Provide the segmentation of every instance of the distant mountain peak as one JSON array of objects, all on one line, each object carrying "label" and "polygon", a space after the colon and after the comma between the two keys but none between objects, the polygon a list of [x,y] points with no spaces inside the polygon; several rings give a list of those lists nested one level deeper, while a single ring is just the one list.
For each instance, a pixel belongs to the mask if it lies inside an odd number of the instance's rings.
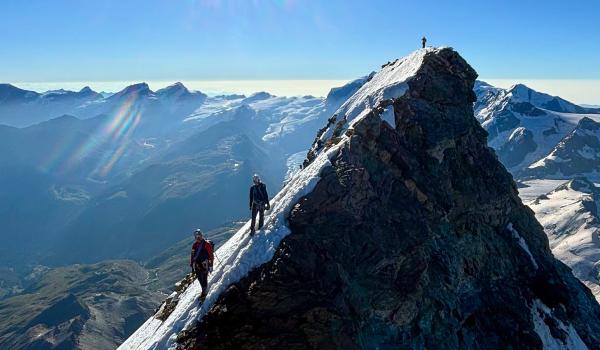
[{"label": "distant mountain peak", "polygon": [[143,82],[141,83],[134,84],[126,87],[122,90],[116,93],[112,96],[109,98],[119,98],[133,94],[137,94],[139,96],[148,96],[153,94],[152,89],[151,91],[147,83]]},{"label": "distant mountain peak", "polygon": [[600,129],[600,123],[599,123],[588,117],[582,117],[584,118],[580,119],[577,125],[577,128],[587,130],[595,131],[599,129]]},{"label": "distant mountain peak", "polygon": [[167,97],[171,97],[175,96],[178,97],[192,94],[184,84],[180,82],[177,82],[173,84],[163,88],[156,91],[156,95],[161,96]]},{"label": "distant mountain peak", "polygon": [[125,90],[132,91],[147,91],[151,92],[151,91],[148,84],[144,82],[140,83],[139,83],[131,85],[125,88]]},{"label": "distant mountain peak", "polygon": [[533,90],[530,88],[526,85],[522,83],[518,83],[513,85],[508,89],[511,91],[526,91]]},{"label": "distant mountain peak", "polygon": [[335,87],[331,88],[325,100],[329,103],[334,103],[337,101],[344,101],[351,96],[367,82],[375,75],[375,72],[371,72],[370,74],[357,79],[351,81],[340,87]]},{"label": "distant mountain peak", "polygon": [[251,103],[275,97],[275,96],[267,92],[263,91],[259,92],[257,92],[252,94],[248,97],[243,100],[242,103]]},{"label": "distant mountain peak", "polygon": [[182,82],[177,82],[164,88],[157,90],[155,94],[160,98],[164,98],[171,99],[182,102],[186,102],[197,103],[204,101],[207,97],[204,93],[197,91],[190,91]]},{"label": "distant mountain peak", "polygon": [[578,191],[587,193],[596,192],[598,188],[597,188],[595,184],[586,177],[584,176],[576,176],[567,183],[566,185],[571,188]]},{"label": "distant mountain peak", "polygon": [[36,92],[22,89],[8,83],[2,83],[0,86],[0,101],[6,101],[17,100],[22,99],[29,100],[37,98],[40,94]]},{"label": "distant mountain peak", "polygon": [[96,92],[89,87],[90,86],[86,86],[82,88],[79,92],[80,94],[84,93],[83,94],[95,93]]},{"label": "distant mountain peak", "polygon": [[0,92],[3,91],[8,91],[19,90],[23,90],[9,83],[0,83]]},{"label": "distant mountain peak", "polygon": [[525,85],[521,83],[519,83],[512,86],[508,89],[508,92],[511,93],[513,98],[520,99],[524,100],[529,102],[532,98],[532,94],[537,93],[537,92]]},{"label": "distant mountain peak", "polygon": [[188,93],[190,92],[184,84],[180,82],[176,82],[176,83],[170,85],[164,88],[157,90],[157,94],[165,93],[182,92]]}]

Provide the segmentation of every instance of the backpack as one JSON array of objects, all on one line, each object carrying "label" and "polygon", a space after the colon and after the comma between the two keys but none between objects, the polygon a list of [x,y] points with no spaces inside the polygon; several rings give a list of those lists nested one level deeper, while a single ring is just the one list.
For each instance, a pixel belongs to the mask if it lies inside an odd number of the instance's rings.
[{"label": "backpack", "polygon": [[[202,246],[198,248],[194,257],[194,262],[197,263],[201,263],[198,261],[200,253],[206,248],[203,246]],[[206,240],[204,241],[210,245],[213,252],[213,255],[215,251],[215,247],[214,242],[210,241],[212,240]]]}]

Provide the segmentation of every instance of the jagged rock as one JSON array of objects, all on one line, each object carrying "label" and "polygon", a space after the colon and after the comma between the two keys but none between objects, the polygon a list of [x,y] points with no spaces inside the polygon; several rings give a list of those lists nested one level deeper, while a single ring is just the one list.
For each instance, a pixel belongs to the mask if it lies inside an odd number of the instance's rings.
[{"label": "jagged rock", "polygon": [[[350,349],[373,348],[448,349],[538,349],[550,346],[586,345],[591,349],[600,348],[600,308],[588,289],[575,279],[567,267],[553,258],[545,234],[531,211],[520,202],[514,181],[486,143],[486,134],[473,115],[475,71],[455,52],[447,48],[426,51],[422,64],[408,82],[408,91],[392,101],[395,129],[380,118],[380,105],[376,105],[354,125],[348,138],[336,141],[344,142],[312,192],[299,201],[289,215],[290,234],[280,244],[273,259],[230,286],[196,326],[179,334],[178,340],[180,349],[251,349]],[[312,156],[335,143],[335,133],[321,134],[312,151]]]},{"label": "jagged rock", "polygon": [[164,301],[156,312],[154,317],[159,320],[164,321],[175,309],[179,300],[181,294],[186,291],[190,284],[194,281],[195,277],[193,273],[189,273],[180,281],[175,284],[174,292],[168,297]]}]

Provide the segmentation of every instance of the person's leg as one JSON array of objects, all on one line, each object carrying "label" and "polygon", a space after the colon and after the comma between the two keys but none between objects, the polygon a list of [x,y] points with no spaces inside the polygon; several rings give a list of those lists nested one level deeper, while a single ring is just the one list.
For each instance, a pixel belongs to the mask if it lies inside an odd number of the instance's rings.
[{"label": "person's leg", "polygon": [[198,279],[202,288],[201,297],[205,297],[206,296],[208,287],[207,286],[207,280],[208,272],[206,271],[202,271],[198,273]]},{"label": "person's leg", "polygon": [[263,227],[264,223],[264,210],[265,212],[264,205],[259,211],[259,221],[258,228],[259,230]]},{"label": "person's leg", "polygon": [[255,204],[254,206],[253,204],[252,208],[252,212],[251,227],[251,234],[253,235],[255,232],[256,216],[258,212],[258,211]]}]

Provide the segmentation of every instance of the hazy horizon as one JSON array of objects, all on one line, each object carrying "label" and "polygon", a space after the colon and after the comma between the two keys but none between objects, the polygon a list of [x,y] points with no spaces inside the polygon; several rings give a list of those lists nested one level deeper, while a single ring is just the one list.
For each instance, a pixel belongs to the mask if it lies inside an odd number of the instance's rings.
[{"label": "hazy horizon", "polygon": [[[78,82],[59,81],[49,82],[7,82],[13,85],[23,89],[39,92],[62,89],[76,91],[87,86],[98,92],[107,92],[112,93],[117,92],[130,85],[142,82],[146,82],[153,91],[163,88],[179,81],[192,90],[200,91],[210,96],[225,94],[240,94],[249,95],[256,92],[264,91],[277,96],[301,96],[310,95],[318,97],[325,97],[331,88],[340,86],[359,77],[345,79],[286,79],[268,80],[264,79],[258,80],[162,80],[132,81],[128,80],[118,81],[100,81]],[[518,83],[522,83],[537,91],[560,97],[577,104],[594,105],[600,105],[600,79],[508,79],[478,78],[496,87],[507,88]]]}]

